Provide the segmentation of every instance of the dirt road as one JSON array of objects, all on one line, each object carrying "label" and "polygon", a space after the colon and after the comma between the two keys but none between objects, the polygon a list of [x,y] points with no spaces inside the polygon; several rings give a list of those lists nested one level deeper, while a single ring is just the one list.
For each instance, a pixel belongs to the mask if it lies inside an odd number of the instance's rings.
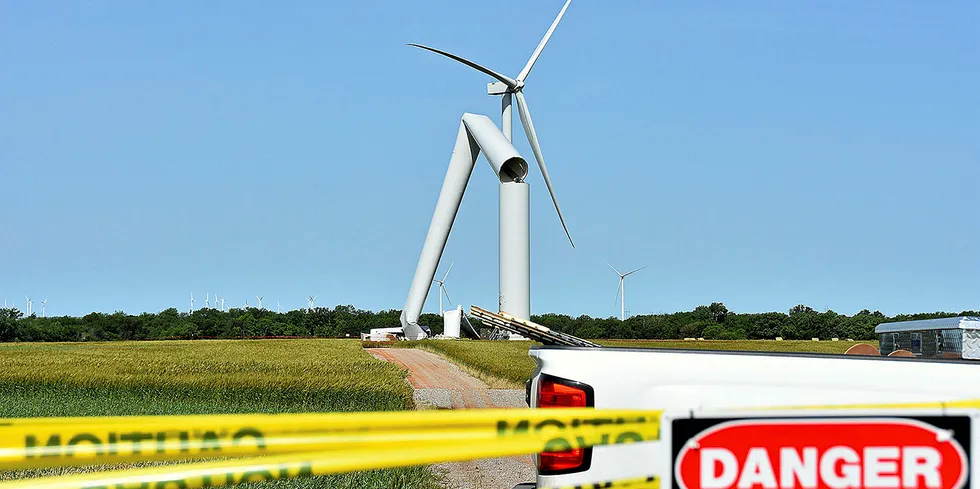
[{"label": "dirt road", "polygon": [[[415,389],[414,396],[417,405],[448,409],[513,408],[527,408],[524,390],[489,389],[485,383],[465,373],[456,366],[435,354],[420,350],[404,348],[378,348],[366,350],[373,356],[400,366],[408,371],[407,379]],[[535,477],[534,465],[531,456],[523,456],[454,463],[438,464],[433,467],[446,475],[448,483],[447,489],[511,489],[518,483],[534,481]]]}]

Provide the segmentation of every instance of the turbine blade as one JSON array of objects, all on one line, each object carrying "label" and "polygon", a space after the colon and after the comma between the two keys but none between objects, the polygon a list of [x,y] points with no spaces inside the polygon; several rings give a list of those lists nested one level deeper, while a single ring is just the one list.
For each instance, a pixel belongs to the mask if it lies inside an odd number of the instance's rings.
[{"label": "turbine blade", "polygon": [[641,267],[626,273],[624,276],[634,273],[648,267],[648,265]]},{"label": "turbine blade", "polygon": [[408,43],[409,46],[417,47],[423,49],[448,57],[486,74],[506,84],[512,89],[516,88],[518,84],[515,80],[504,75],[482,66],[474,62],[448,52],[418,44],[412,43]]},{"label": "turbine blade", "polygon": [[567,0],[563,7],[538,45],[525,66],[517,77],[517,80],[524,81],[549,40],[565,12],[571,0]]},{"label": "turbine blade", "polygon": [[443,283],[445,281],[449,274],[454,263],[455,262],[451,262],[450,266],[447,271],[443,279]]},{"label": "turbine blade", "polygon": [[449,296],[447,288],[443,285],[441,286],[442,290],[446,297],[449,302],[450,307],[452,304],[451,298]]},{"label": "turbine blade", "polygon": [[576,247],[571,237],[562,214],[553,188],[550,179],[533,126],[527,103],[522,91],[517,91],[516,93],[520,118],[536,160],[554,204],[558,215],[566,235],[572,247]]},{"label": "turbine blade", "polygon": [[613,266],[608,262],[606,262],[618,275],[622,276],[622,274]]},{"label": "turbine blade", "polygon": [[619,283],[616,294],[616,298],[614,304],[614,305],[619,303],[620,295],[620,291],[623,284],[623,278],[621,275],[619,282]]}]

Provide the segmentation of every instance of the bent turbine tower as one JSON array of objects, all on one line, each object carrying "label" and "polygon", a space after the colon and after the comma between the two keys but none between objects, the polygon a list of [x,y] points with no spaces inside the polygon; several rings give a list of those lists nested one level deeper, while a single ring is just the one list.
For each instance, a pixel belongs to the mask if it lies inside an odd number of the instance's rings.
[{"label": "bent turbine tower", "polygon": [[[487,116],[465,113],[462,117],[449,165],[404,307],[400,319],[405,338],[411,340],[425,338],[425,333],[417,322],[434,278],[467,185],[480,152],[484,153],[500,182],[523,182],[528,173],[528,165],[511,143]],[[525,232],[527,229],[527,214],[524,214]]]}]

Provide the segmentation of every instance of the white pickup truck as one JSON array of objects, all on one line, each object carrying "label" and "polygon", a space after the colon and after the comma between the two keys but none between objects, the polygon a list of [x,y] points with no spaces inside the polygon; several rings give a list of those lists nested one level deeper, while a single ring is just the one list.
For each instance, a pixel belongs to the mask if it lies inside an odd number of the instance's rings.
[{"label": "white pickup truck", "polygon": [[[537,346],[528,351],[538,365],[527,385],[529,407],[535,408],[568,407],[662,409],[694,413],[707,410],[784,406],[937,402],[980,398],[980,365],[971,361],[918,359],[822,354],[781,354],[777,353],[618,348],[589,348],[558,346]],[[567,487],[596,482],[659,474],[664,488],[672,487],[669,448],[663,441],[609,446],[535,455],[538,473],[536,482],[521,484],[514,488]],[[661,440],[669,435],[669,423],[664,423]]]}]

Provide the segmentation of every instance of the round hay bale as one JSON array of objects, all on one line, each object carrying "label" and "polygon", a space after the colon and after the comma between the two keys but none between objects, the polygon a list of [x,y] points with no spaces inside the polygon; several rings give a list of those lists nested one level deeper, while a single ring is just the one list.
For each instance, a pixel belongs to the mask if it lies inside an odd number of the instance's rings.
[{"label": "round hay bale", "polygon": [[863,343],[859,343],[852,346],[845,352],[845,355],[855,355],[876,356],[880,356],[880,351],[872,345]]},{"label": "round hay bale", "polygon": [[909,351],[905,350],[898,350],[894,351],[887,356],[891,357],[893,356],[896,357],[915,357],[915,355]]}]

